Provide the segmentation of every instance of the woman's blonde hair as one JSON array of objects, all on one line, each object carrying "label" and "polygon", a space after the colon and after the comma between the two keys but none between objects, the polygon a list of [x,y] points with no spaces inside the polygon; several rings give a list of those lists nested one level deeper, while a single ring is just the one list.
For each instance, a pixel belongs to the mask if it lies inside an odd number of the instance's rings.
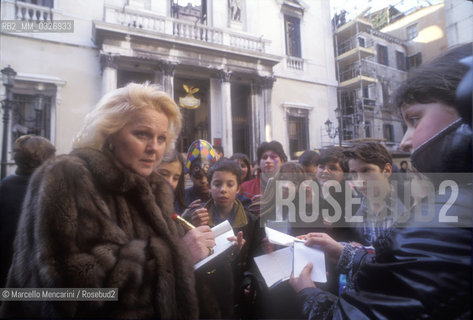
[{"label": "woman's blonde hair", "polygon": [[109,137],[123,128],[128,122],[131,114],[139,110],[149,108],[165,114],[168,118],[169,124],[166,146],[166,153],[173,149],[174,143],[178,136],[181,128],[181,114],[179,108],[171,98],[156,85],[146,83],[142,84],[130,83],[126,86],[112,91],[108,93],[99,101],[94,110],[86,116],[84,125],[74,140],[73,149],[85,147],[101,150],[107,147]]}]

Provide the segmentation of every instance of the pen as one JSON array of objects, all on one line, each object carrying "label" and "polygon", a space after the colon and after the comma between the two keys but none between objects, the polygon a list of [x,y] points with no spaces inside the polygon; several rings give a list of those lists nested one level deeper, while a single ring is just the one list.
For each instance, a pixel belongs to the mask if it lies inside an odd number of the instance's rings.
[{"label": "pen", "polygon": [[190,223],[189,222],[178,215],[177,214],[173,214],[172,219],[173,219],[182,225],[187,231],[191,230],[195,228],[195,226]]}]

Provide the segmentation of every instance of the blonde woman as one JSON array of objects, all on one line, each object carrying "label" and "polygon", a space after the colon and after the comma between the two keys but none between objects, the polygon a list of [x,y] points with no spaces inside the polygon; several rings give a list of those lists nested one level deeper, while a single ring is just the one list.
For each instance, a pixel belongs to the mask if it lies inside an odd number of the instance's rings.
[{"label": "blonde woman", "polygon": [[[83,128],[76,139],[71,153],[58,157],[39,169],[32,178],[25,201],[17,232],[13,260],[6,287],[27,288],[118,288],[118,301],[79,301],[3,302],[2,317],[85,317],[189,319],[198,317],[198,311],[192,263],[201,258],[191,255],[181,239],[183,232],[172,218],[173,210],[172,190],[164,179],[154,171],[164,154],[169,151],[181,128],[181,117],[178,107],[166,94],[153,85],[131,84],[106,94],[86,119]],[[199,254],[204,257],[208,254],[207,248],[203,248]],[[210,236],[208,248],[215,244]]]}]

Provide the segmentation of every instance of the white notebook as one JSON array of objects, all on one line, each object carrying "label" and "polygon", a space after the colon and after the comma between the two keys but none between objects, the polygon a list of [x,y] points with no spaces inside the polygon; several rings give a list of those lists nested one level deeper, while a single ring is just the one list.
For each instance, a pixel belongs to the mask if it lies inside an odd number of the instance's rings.
[{"label": "white notebook", "polygon": [[285,280],[289,279],[292,272],[294,272],[294,276],[298,277],[305,266],[309,262],[313,263],[313,268],[311,272],[311,279],[315,282],[325,283],[327,281],[325,263],[325,256],[323,251],[319,249],[305,246],[304,242],[298,239],[270,228],[266,228],[268,239],[270,242],[280,244],[285,243],[288,247],[277,250],[269,254],[262,255],[254,258],[255,262],[269,289],[270,288]]},{"label": "white notebook", "polygon": [[294,237],[268,227],[265,227],[265,232],[269,242],[275,244],[285,246],[292,246],[295,241],[303,241]]},{"label": "white notebook", "polygon": [[292,267],[293,247],[287,247],[282,249],[277,250],[269,254],[262,255],[254,258],[259,270],[263,277],[268,288],[277,285],[277,284],[290,278],[290,275],[292,271]]},{"label": "white notebook", "polygon": [[228,236],[229,237],[235,236],[234,235],[233,229],[227,219],[225,221],[216,226],[213,227],[212,230],[214,232],[216,245],[213,249],[214,249],[214,253],[211,255],[205,258],[193,266],[195,271],[224,252],[233,246],[233,242],[227,240]]}]

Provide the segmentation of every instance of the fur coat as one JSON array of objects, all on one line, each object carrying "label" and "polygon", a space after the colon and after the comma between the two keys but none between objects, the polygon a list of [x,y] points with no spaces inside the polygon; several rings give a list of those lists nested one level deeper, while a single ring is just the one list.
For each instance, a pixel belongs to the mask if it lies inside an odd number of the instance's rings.
[{"label": "fur coat", "polygon": [[109,154],[91,149],[77,149],[69,155],[60,156],[38,169],[32,178],[26,197],[14,245],[14,255],[8,278],[7,287],[16,288],[118,288],[118,301],[77,301],[3,302],[0,315],[6,317],[86,317],[192,319],[198,318],[198,310],[194,276],[189,254],[180,237],[177,225],[171,218],[173,211],[172,192],[165,180],[155,173],[146,178],[135,174],[122,167]]}]

